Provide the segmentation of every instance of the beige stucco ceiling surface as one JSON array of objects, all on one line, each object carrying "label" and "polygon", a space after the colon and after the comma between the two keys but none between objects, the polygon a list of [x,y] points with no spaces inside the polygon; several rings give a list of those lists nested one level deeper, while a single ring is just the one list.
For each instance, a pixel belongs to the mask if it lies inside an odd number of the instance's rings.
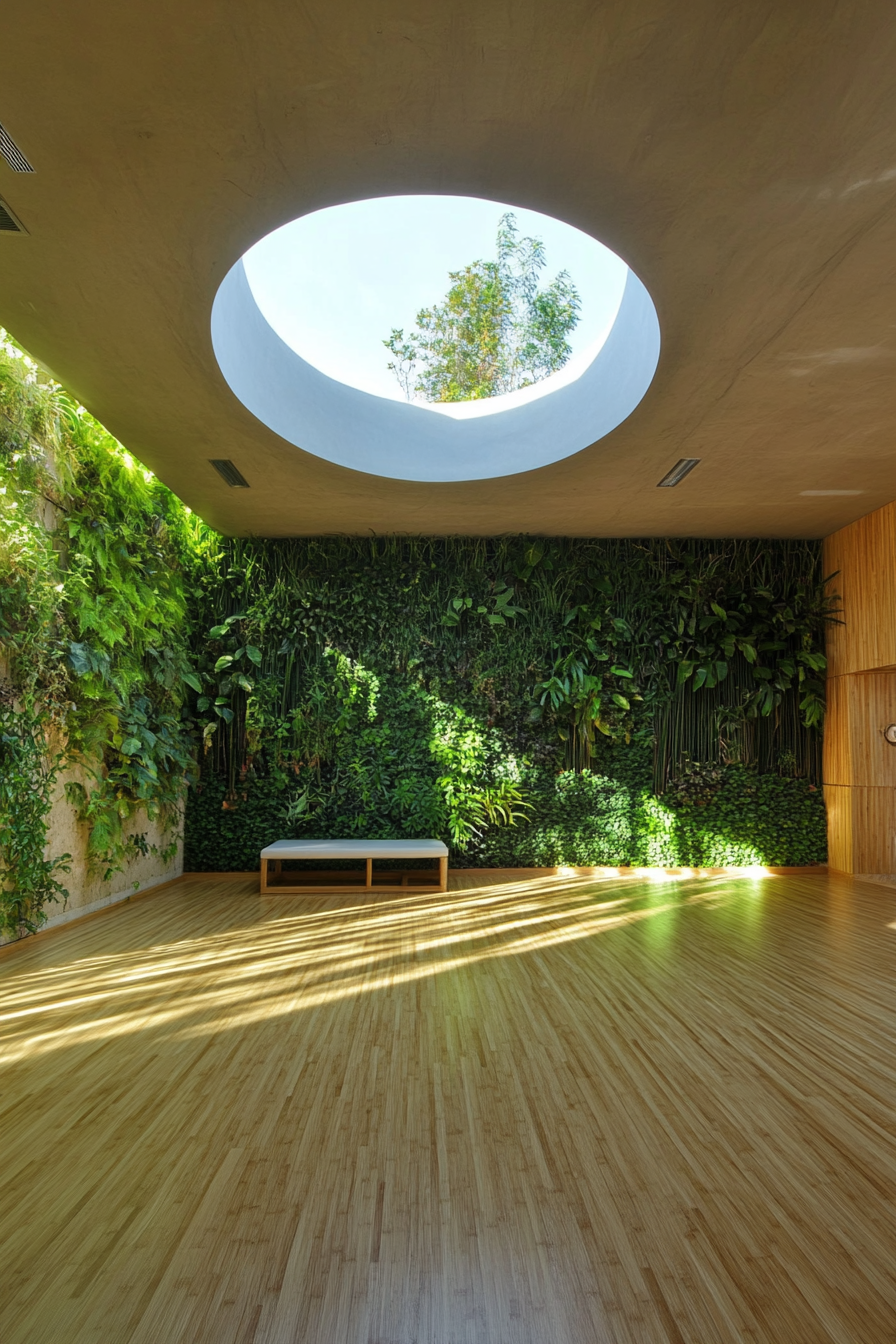
[{"label": "beige stucco ceiling surface", "polygon": [[[69,5],[37,0],[5,11],[0,58],[0,119],[35,166],[34,175],[16,174],[0,161],[0,193],[29,232],[0,235],[0,321],[186,502],[224,531],[276,535],[330,531],[818,536],[896,497],[896,13],[891,4],[717,0],[503,0],[342,0],[81,1]],[[655,381],[634,414],[606,438],[552,467],[487,482],[431,484],[392,481],[334,466],[285,442],[254,419],[229,391],[212,352],[208,319],[216,290],[231,265],[260,236],[300,214],[352,199],[410,192],[480,195],[555,215],[608,243],[635,269],[656,302],[664,342]],[[231,491],[209,467],[209,458],[232,458],[252,487]],[[657,480],[682,456],[702,462],[678,489],[656,489]],[[859,495],[804,497],[802,490],[859,489]]]}]

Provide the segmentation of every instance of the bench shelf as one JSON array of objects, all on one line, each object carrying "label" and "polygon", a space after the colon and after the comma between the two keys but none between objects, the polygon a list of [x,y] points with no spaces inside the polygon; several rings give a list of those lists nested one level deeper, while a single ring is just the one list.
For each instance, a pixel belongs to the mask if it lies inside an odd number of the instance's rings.
[{"label": "bench shelf", "polygon": [[[386,841],[379,840],[279,841],[261,851],[261,895],[385,890],[447,892],[448,849],[442,842],[432,839]],[[284,861],[360,860],[364,862],[364,869],[319,869],[303,872],[283,871]],[[437,866],[431,870],[373,870],[374,861],[390,860],[432,859]]]}]

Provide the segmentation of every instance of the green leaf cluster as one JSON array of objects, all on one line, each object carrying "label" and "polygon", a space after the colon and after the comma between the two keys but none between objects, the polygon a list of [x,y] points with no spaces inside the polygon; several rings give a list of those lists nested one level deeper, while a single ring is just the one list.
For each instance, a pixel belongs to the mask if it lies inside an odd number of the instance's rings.
[{"label": "green leaf cluster", "polygon": [[[457,863],[534,862],[597,862],[622,862],[641,853],[663,817],[662,832],[668,862],[688,862],[699,846],[678,814],[689,771],[740,781],[782,778],[785,809],[807,798],[823,814],[820,793],[811,792],[820,730],[801,706],[800,656],[819,662],[832,606],[816,543],[612,542],[536,539],[317,538],[285,542],[223,541],[203,569],[195,623],[209,634],[197,654],[207,741],[199,790],[190,794],[186,834],[188,864],[216,868],[215,836],[241,834],[259,788],[270,801],[263,823],[253,824],[238,866],[255,866],[261,845],[284,835],[444,836]],[[549,845],[543,833],[545,815],[574,798],[585,799],[604,838]],[[735,647],[727,676],[710,682],[697,673],[730,633],[712,603],[737,622],[737,640],[758,653],[752,662]],[[770,669],[777,698],[758,700],[755,667]],[[785,851],[773,826],[759,847],[766,856]],[[816,826],[806,849],[819,861],[825,848]],[[736,840],[729,852],[747,853],[747,841]],[[677,658],[693,664],[682,676]]]},{"label": "green leaf cluster", "polygon": [[547,261],[542,240],[519,236],[515,216],[510,211],[501,217],[497,232],[495,260],[479,260],[449,275],[450,287],[443,303],[418,311],[416,328],[407,335],[397,327],[383,343],[393,356],[389,365],[409,399],[416,395],[428,402],[455,402],[493,397],[533,385],[563,367],[573,351],[567,339],[579,321],[580,301],[578,292],[567,271],[561,271],[549,285],[539,288],[539,277]]},{"label": "green leaf cluster", "polygon": [[48,819],[55,785],[61,762],[60,755],[48,750],[40,716],[29,710],[11,703],[8,697],[0,706],[0,909],[0,933],[34,932],[43,923],[45,902],[63,899],[66,893],[59,876],[69,870],[70,854],[47,856]]},{"label": "green leaf cluster", "polygon": [[5,335],[0,335],[0,701],[5,707],[11,780],[21,770],[35,781],[33,816],[16,803],[10,787],[0,798],[0,868],[3,874],[0,928],[8,935],[40,924],[44,901],[65,895],[35,840],[49,810],[53,782],[62,767],[78,762],[87,783],[69,782],[66,793],[90,826],[90,858],[107,877],[120,868],[135,848],[129,826],[138,810],[177,824],[187,775],[194,769],[193,729],[184,704],[193,675],[187,605],[191,568],[202,552],[204,530],[182,505]]}]

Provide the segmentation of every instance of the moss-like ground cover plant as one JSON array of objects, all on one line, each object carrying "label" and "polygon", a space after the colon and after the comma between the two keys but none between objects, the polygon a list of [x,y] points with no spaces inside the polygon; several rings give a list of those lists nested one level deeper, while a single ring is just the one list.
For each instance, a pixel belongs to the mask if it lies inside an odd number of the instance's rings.
[{"label": "moss-like ground cover plant", "polygon": [[108,876],[146,843],[135,820],[144,813],[168,819],[173,846],[186,799],[185,852],[188,869],[256,869],[261,846],[282,836],[440,836],[452,845],[452,863],[471,865],[816,863],[825,858],[824,808],[818,782],[823,711],[824,628],[837,609],[814,542],[420,538],[227,540],[209,530],[5,337],[0,344],[0,929],[13,936],[41,925],[47,902],[63,895],[67,856],[46,854],[47,819],[59,771],[77,761],[87,783],[67,782],[68,795],[90,827],[92,861]]}]

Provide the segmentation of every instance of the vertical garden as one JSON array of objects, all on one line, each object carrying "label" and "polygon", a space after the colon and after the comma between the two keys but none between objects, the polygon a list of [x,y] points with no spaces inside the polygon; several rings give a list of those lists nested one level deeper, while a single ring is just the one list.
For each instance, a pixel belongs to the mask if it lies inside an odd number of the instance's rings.
[{"label": "vertical garden", "polygon": [[255,869],[260,846],[282,836],[443,836],[457,865],[816,863],[826,857],[820,750],[824,705],[824,631],[837,606],[815,542],[495,538],[318,538],[283,541],[225,539],[210,531],[7,339],[0,352],[0,851],[3,924],[7,933],[38,927],[50,902],[64,896],[65,856],[45,853],[48,814],[56,775],[77,761],[86,783],[69,783],[69,796],[90,826],[92,860],[109,873],[145,842],[134,820],[140,814],[167,818],[171,845],[183,825],[186,867],[199,870]]},{"label": "vertical garden", "polygon": [[51,803],[58,780],[90,830],[90,859],[99,873],[111,874],[148,843],[139,823],[147,817],[168,821],[167,846],[176,848],[185,782],[195,771],[195,736],[189,714],[192,643],[187,607],[189,565],[202,554],[204,534],[186,508],[0,332],[0,933],[10,936],[37,928],[46,916],[48,902],[64,900],[69,855],[46,852]]}]

